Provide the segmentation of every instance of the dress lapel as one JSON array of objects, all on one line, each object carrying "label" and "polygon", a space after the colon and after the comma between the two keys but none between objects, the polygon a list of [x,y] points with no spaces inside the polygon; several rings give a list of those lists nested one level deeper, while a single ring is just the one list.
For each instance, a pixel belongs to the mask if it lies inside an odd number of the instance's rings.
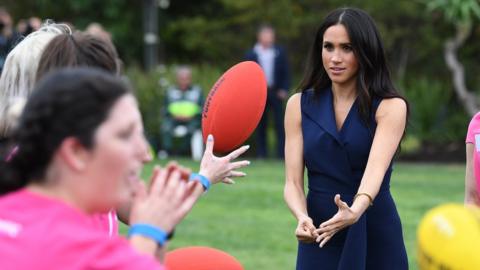
[{"label": "dress lapel", "polygon": [[324,130],[329,134],[342,146],[344,146],[340,140],[335,121],[333,106],[332,101],[332,93],[330,87],[320,92],[319,97],[315,99],[313,90],[308,90],[303,94],[307,94],[306,101],[302,109],[308,116]]}]

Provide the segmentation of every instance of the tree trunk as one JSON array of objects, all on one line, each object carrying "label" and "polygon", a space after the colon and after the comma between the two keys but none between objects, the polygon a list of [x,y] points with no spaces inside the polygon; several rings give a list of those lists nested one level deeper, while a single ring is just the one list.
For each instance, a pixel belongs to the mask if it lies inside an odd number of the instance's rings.
[{"label": "tree trunk", "polygon": [[465,80],[465,73],[464,66],[458,61],[457,54],[457,50],[464,44],[470,33],[471,25],[457,25],[457,29],[455,37],[446,41],[444,45],[444,56],[446,63],[448,67],[452,73],[453,77],[454,89],[456,94],[467,113],[472,116],[479,111],[479,106],[475,96],[472,92],[468,90]]}]

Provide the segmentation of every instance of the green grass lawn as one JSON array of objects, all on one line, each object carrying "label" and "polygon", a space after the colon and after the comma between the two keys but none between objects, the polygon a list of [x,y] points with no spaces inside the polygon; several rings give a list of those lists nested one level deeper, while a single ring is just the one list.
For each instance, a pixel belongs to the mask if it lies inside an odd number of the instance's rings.
[{"label": "green grass lawn", "polygon": [[[207,246],[224,250],[239,259],[247,270],[260,269],[267,270],[294,269],[296,254],[296,240],[293,233],[297,222],[290,213],[283,200],[284,169],[283,163],[274,161],[258,161],[252,160],[252,164],[244,171],[249,175],[232,186],[216,185],[202,198],[183,222],[177,227],[175,237],[168,249],[189,246]],[[416,269],[416,228],[421,218],[428,209],[445,202],[463,202],[464,167],[460,165],[418,164],[401,164],[395,165],[391,189],[397,205],[403,224],[405,240],[409,257],[410,269]],[[199,164],[186,160],[180,160],[180,163],[196,170]],[[151,167],[147,165],[145,175],[149,174]],[[126,232],[124,226],[121,232]]]}]

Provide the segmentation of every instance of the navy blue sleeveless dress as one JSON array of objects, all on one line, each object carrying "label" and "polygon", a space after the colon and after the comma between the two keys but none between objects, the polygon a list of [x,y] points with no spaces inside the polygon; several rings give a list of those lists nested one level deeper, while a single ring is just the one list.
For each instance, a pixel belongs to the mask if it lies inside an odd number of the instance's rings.
[{"label": "navy blue sleeveless dress", "polygon": [[[302,126],[304,145],[304,159],[308,174],[307,210],[316,227],[336,214],[338,208],[334,202],[334,195],[338,193],[350,206],[357,191],[366,166],[376,126],[375,115],[380,99],[373,100],[373,112],[367,125],[362,121],[358,108],[357,100],[353,104],[340,131],[337,131],[333,105],[333,95],[331,89],[325,89],[317,97],[312,90],[303,91],[301,98]],[[299,242],[296,270],[401,270],[408,269],[408,261],[403,239],[401,223],[393,200],[389,190],[389,185],[392,168],[391,164],[384,177],[379,193],[376,197],[372,206],[366,210],[357,223],[336,233],[324,247],[320,248],[317,243],[308,244]]]}]

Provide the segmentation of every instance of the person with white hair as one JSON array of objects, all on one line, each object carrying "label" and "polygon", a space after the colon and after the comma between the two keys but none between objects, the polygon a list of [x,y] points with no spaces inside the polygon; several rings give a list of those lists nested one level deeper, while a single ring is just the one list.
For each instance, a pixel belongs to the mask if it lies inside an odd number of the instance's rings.
[{"label": "person with white hair", "polygon": [[33,32],[23,39],[7,56],[0,79],[0,138],[8,137],[10,131],[15,124],[17,119],[21,112],[23,105],[30,94],[36,81],[36,75],[38,64],[44,49],[49,42],[56,36],[63,33],[72,33],[68,25],[51,23],[47,21],[38,31]]}]

